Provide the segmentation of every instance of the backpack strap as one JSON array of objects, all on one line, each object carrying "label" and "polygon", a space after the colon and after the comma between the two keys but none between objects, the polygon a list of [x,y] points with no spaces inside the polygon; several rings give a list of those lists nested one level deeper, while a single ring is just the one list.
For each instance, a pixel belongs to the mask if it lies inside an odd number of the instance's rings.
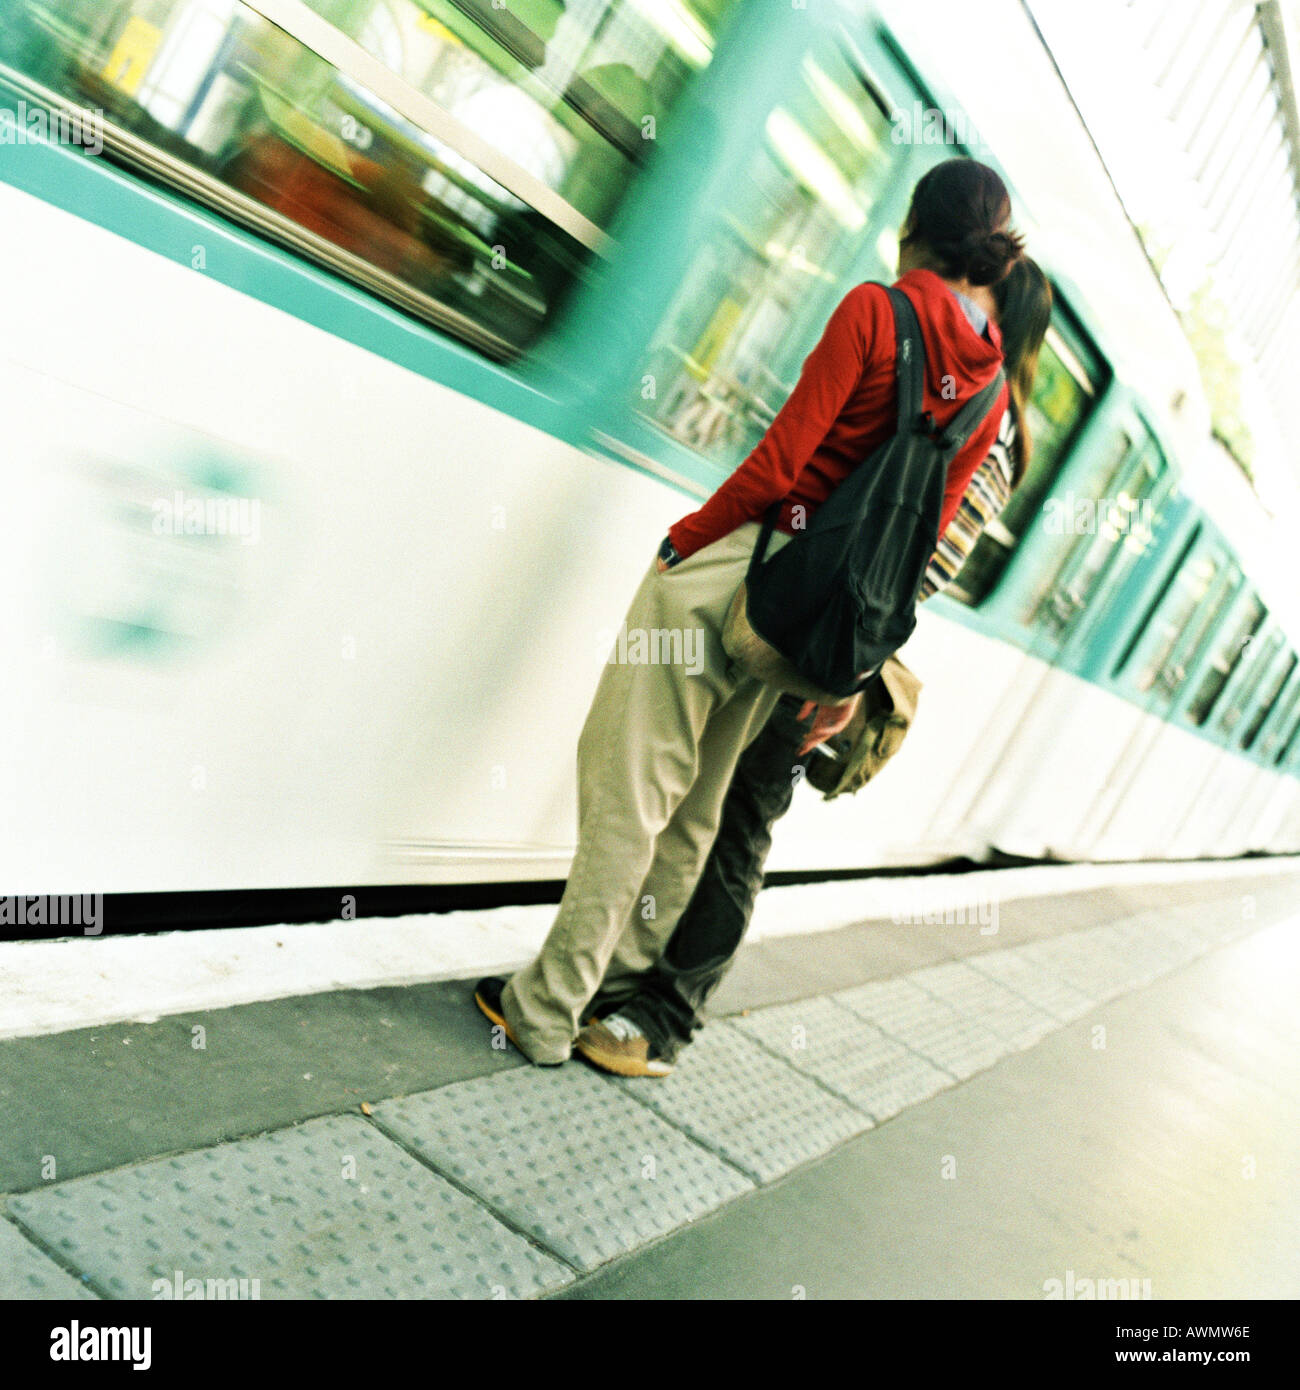
[{"label": "backpack strap", "polygon": [[993,379],[979,392],[965,403],[949,423],[942,429],[938,442],[946,460],[951,461],[964,446],[995,405],[1005,380],[1005,372],[1000,366]]},{"label": "backpack strap", "polygon": [[1000,366],[991,382],[963,405],[949,423],[940,429],[923,412],[925,353],[916,312],[909,298],[893,286],[888,291],[894,313],[898,346],[896,358],[898,378],[898,428],[900,433],[906,421],[916,421],[922,433],[933,433],[946,461],[951,461],[966,443],[993,407],[1005,380],[1005,373]]},{"label": "backpack strap", "polygon": [[[895,361],[898,406],[896,436],[921,426],[925,364],[925,350],[916,313],[909,298],[896,288],[881,284],[888,296],[894,319],[896,343]],[[751,576],[763,560],[782,505],[780,499],[768,508],[748,569]]]},{"label": "backpack strap", "polygon": [[926,359],[924,345],[916,312],[908,296],[892,286],[886,286],[894,318],[896,342],[895,366],[897,381],[897,415],[896,436],[918,427],[923,411],[923,396]]}]

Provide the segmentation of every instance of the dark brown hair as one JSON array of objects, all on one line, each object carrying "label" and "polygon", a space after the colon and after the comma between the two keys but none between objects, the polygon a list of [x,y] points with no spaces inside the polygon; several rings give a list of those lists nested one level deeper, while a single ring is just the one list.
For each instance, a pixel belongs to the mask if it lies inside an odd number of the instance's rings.
[{"label": "dark brown hair", "polygon": [[1051,320],[1053,298],[1050,284],[1042,270],[1031,258],[1021,256],[992,291],[997,305],[1012,418],[1016,428],[1012,449],[1014,474],[1012,487],[1019,486],[1030,461],[1032,446],[1027,420],[1027,405],[1034,385],[1039,353]]},{"label": "dark brown hair", "polygon": [[1007,227],[1011,212],[1010,196],[996,171],[970,158],[956,158],[941,162],[925,174],[915,186],[900,245],[920,249],[927,267],[946,279],[964,279],[977,286],[997,284],[1023,255],[1023,240]]}]

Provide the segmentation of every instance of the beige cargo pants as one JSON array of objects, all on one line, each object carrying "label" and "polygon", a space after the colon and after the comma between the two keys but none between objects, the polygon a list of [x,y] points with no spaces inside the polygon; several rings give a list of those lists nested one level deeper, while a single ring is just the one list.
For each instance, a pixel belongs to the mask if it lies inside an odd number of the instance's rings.
[{"label": "beige cargo pants", "polygon": [[[523,1051],[535,1063],[564,1062],[585,1019],[582,1013],[606,977],[642,973],[659,960],[692,894],[717,832],[724,800],[738,759],[771,715],[780,692],[740,673],[722,651],[721,633],[728,607],[745,574],[760,528],[751,522],[661,574],[653,561],[632,603],[610,663],[606,665],[578,744],[579,844],[556,920],[537,959],[510,979],[503,993],[504,1016]],[[769,555],[790,539],[776,531],[769,542]]]}]

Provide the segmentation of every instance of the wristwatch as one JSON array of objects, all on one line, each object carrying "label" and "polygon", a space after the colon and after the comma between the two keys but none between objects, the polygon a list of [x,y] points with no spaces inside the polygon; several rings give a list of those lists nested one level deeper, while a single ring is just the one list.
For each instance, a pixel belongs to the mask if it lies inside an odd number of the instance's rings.
[{"label": "wristwatch", "polygon": [[664,561],[665,565],[670,568],[680,562],[682,558],[678,553],[669,538],[665,537],[658,551],[659,558]]}]

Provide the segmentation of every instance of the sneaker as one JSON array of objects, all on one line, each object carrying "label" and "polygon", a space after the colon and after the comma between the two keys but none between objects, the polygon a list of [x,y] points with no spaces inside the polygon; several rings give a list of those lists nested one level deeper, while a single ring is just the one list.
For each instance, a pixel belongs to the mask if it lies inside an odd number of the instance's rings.
[{"label": "sneaker", "polygon": [[493,1024],[502,1028],[508,1040],[518,1048],[518,1043],[505,1018],[502,1002],[502,993],[506,983],[503,977],[486,977],[478,982],[475,989],[474,1000],[479,1009]]},{"label": "sneaker", "polygon": [[586,1059],[601,1069],[623,1076],[665,1077],[673,1071],[672,1064],[651,1056],[649,1040],[637,1025],[622,1015],[615,1013],[601,1020],[589,1022],[578,1035],[575,1047]]}]

